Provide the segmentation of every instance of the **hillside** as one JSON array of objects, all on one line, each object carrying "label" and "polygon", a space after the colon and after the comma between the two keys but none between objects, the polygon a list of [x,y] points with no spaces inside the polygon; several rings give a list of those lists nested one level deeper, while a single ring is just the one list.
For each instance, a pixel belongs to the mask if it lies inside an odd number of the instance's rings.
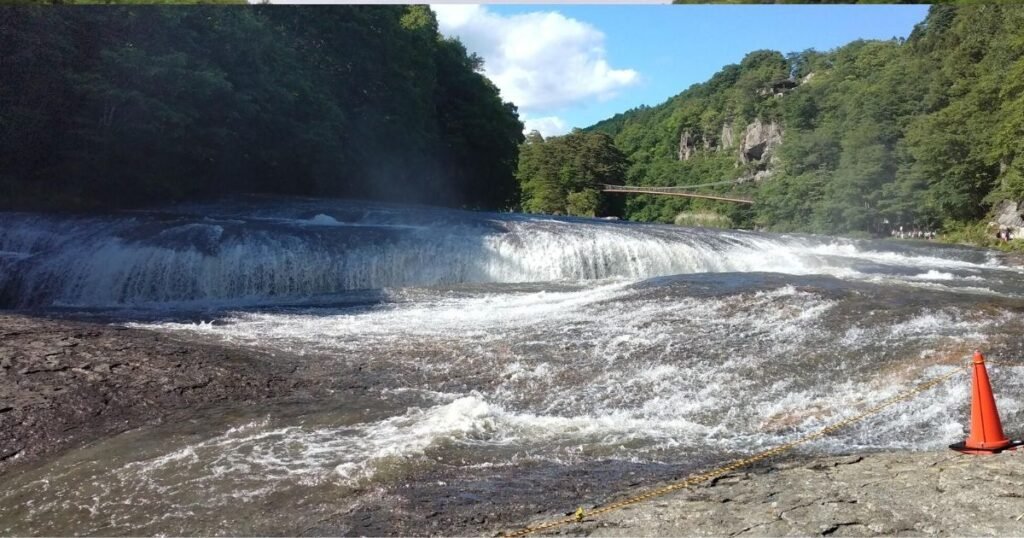
[{"label": "hillside", "polygon": [[772,51],[753,51],[740,64],[726,66],[705,83],[697,84],[658,106],[636,108],[603,121],[584,131],[607,134],[628,159],[627,183],[646,185],[686,185],[742,178],[742,184],[713,187],[721,192],[744,192],[758,200],[752,209],[716,202],[633,195],[625,205],[624,216],[634,220],[671,222],[679,212],[708,208],[729,216],[736,224],[785,231],[883,234],[896,225],[957,229],[985,219],[999,202],[1024,199],[1024,8],[1017,6],[964,6],[936,5],[906,40],[858,41],[828,52],[807,51],[785,55]]},{"label": "hillside", "polygon": [[434,13],[425,6],[336,6],[317,7],[123,6],[0,6],[0,209],[102,209],[158,204],[173,200],[247,192],[339,196],[420,202],[474,208],[506,208],[519,194],[514,172],[522,128],[514,105],[502,101],[495,86],[481,74],[482,62],[459,42],[439,35]]}]

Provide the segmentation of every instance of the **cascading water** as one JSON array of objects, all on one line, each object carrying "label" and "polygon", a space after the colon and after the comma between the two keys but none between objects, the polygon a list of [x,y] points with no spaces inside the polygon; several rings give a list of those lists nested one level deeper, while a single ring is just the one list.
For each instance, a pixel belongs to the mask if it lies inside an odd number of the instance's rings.
[{"label": "cascading water", "polygon": [[97,307],[178,303],[220,304],[302,299],[352,290],[479,283],[512,283],[646,278],[674,274],[765,271],[792,274],[848,274],[868,260],[915,266],[923,261],[930,267],[964,267],[978,264],[980,255],[967,256],[974,262],[882,252],[858,258],[861,251],[854,243],[738,232],[712,231],[570,219],[559,220],[507,215],[402,208],[294,202],[281,207],[191,206],[172,213],[143,213],[107,218],[60,219],[11,214],[0,216],[0,253],[4,298],[10,307],[52,306]]},{"label": "cascading water", "polygon": [[[85,219],[9,214],[0,216],[0,283],[6,304],[21,308],[89,311],[176,336],[270,350],[282,361],[323,361],[337,372],[338,398],[299,409],[256,409],[244,416],[205,419],[202,431],[184,434],[169,427],[125,434],[5,482],[0,497],[0,533],[297,533],[343,508],[381,503],[424,517],[459,504],[434,505],[472,491],[515,517],[554,503],[574,507],[589,488],[614,491],[631,483],[672,477],[794,438],[890,397],[921,378],[947,371],[977,345],[1007,358],[994,374],[1006,423],[1024,416],[1022,369],[1010,360],[1022,347],[1024,274],[986,251],[916,243],[863,242],[796,236],[311,200],[254,200]],[[809,445],[811,453],[939,448],[963,435],[966,383],[950,383],[862,425]],[[357,396],[341,388],[354,382],[369,388]]]}]

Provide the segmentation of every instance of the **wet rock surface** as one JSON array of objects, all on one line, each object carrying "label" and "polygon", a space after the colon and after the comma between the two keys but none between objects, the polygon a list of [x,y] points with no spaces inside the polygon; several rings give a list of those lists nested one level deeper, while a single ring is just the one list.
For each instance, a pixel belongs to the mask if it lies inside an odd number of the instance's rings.
[{"label": "wet rock surface", "polygon": [[[275,399],[312,398],[325,389],[317,379],[331,378],[332,389],[351,395],[349,405],[368,400],[366,388],[395,383],[381,378],[390,372],[365,372],[362,362],[349,367],[261,355],[254,351],[191,342],[157,333],[106,325],[0,314],[0,474],[125,430],[165,422],[185,421],[205,409],[262,404]],[[710,484],[668,495],[554,530],[551,534],[610,536],[713,535],[717,536],[846,535],[1020,535],[1024,524],[1024,451],[981,458],[945,451],[885,453],[781,461],[724,476]],[[589,509],[653,488],[670,479],[713,467],[714,463],[693,461],[693,471],[671,467],[652,471],[647,463],[633,468],[619,460],[568,467],[552,463],[507,467],[464,467],[456,457],[440,469],[430,467],[396,470],[395,475],[349,498],[332,498],[319,517],[296,522],[287,534],[320,535],[494,535],[568,515],[580,504]],[[283,515],[295,507],[285,502],[267,513]],[[1007,424],[1007,433],[1018,434],[1017,424]]]},{"label": "wet rock surface", "polygon": [[[896,535],[905,536],[1018,536],[1024,527],[1024,450],[979,458],[947,451],[928,452],[883,453],[787,460],[728,474],[705,485],[681,491],[532,535],[635,536],[838,536]],[[404,487],[382,488],[366,492],[360,499],[300,533],[304,535],[369,535],[500,536],[573,514],[578,503],[591,510],[658,487],[660,482],[644,479],[631,482],[623,476],[612,479],[614,494],[580,470],[564,475],[565,491],[540,491],[549,482],[536,480],[538,473],[554,473],[555,469],[520,470],[518,477],[504,476],[502,472],[478,472],[477,476],[449,476],[443,480],[409,480]]]},{"label": "wet rock surface", "polygon": [[410,474],[398,482],[363,492],[355,500],[301,533],[305,536],[487,536],[517,530],[533,517],[549,517],[553,508],[573,507],[583,499],[591,500],[604,498],[611,492],[653,487],[679,474],[674,466],[605,461],[588,465],[570,466],[553,463],[535,463],[516,467],[454,468],[445,473],[423,472]]},{"label": "wet rock surface", "polygon": [[[1001,536],[1021,535],[1024,528],[1024,451],[1008,452],[993,456],[968,456],[949,451],[870,454],[785,462],[727,475],[706,486],[684,490],[554,530],[549,533],[597,536],[821,536],[908,535]],[[537,518],[533,524],[562,516],[562,513]]]},{"label": "wet rock surface", "polygon": [[189,343],[152,332],[107,325],[5,314],[0,315],[0,475],[15,465],[31,463],[44,456],[126,430],[175,418],[187,417],[190,411],[212,403],[241,405],[311,390],[316,383],[296,372],[295,365],[259,356],[252,352],[202,344]]}]

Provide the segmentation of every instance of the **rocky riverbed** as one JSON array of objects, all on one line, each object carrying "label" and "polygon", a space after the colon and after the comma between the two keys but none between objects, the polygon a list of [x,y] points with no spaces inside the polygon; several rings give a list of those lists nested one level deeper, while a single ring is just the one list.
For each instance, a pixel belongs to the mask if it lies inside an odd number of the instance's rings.
[{"label": "rocky riverbed", "polygon": [[[239,348],[192,342],[180,337],[113,325],[0,314],[0,476],[14,477],[82,446],[142,427],[177,424],[224,409],[241,409],[277,401],[317,401],[324,393],[353,394],[354,401],[366,401],[365,388],[378,383],[359,366],[345,372],[316,360],[297,361]],[[551,534],[610,536],[655,535],[1019,535],[1024,529],[1024,451],[976,458],[944,451],[886,452],[834,457],[802,457],[798,455],[721,477],[716,481],[553,530]],[[483,474],[513,473],[495,478],[494,484],[518,484],[515,492],[490,487],[467,468],[465,477],[453,470],[439,483],[436,472],[420,478],[414,470],[389,487],[367,489],[346,501],[326,504],[316,524],[292,528],[290,533],[334,535],[496,535],[560,516],[578,504],[591,508],[658,485],[656,480],[591,480],[581,475],[574,495],[557,495],[538,512],[537,503],[524,496],[540,487],[533,477],[546,474],[543,468],[515,477],[512,469],[490,469]],[[1006,424],[1008,434],[1021,434],[1019,424]],[[598,481],[614,487],[598,488]]]},{"label": "rocky riverbed", "polygon": [[240,405],[273,398],[301,395],[313,389],[316,382],[296,370],[295,363],[285,366],[255,353],[211,345],[188,343],[152,332],[108,325],[7,314],[0,315],[0,474],[15,466],[123,431],[190,415],[194,410],[211,405]]},{"label": "rocky riverbed", "polygon": [[[727,475],[704,486],[684,490],[554,530],[549,533],[596,536],[801,536],[822,535],[845,536],[887,535],[1020,536],[1024,530],[1024,451],[1005,452],[994,456],[969,456],[950,451],[867,454],[802,460],[798,458]],[[537,518],[534,524],[548,519]]]}]

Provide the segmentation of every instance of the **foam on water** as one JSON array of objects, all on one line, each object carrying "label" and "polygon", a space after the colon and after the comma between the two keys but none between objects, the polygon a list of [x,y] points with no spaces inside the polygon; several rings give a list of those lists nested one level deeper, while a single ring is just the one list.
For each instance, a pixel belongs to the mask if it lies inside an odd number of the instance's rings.
[{"label": "foam on water", "polygon": [[942,272],[934,270],[930,270],[925,273],[921,273],[913,276],[910,278],[925,280],[954,280],[956,277],[951,273]]},{"label": "foam on water", "polygon": [[[1005,344],[1023,331],[1020,273],[983,252],[930,246],[902,247],[821,238],[416,209],[303,206],[178,213],[81,220],[0,214],[0,252],[0,280],[0,295],[20,305],[149,305],[161,309],[218,304],[204,321],[146,321],[133,326],[181,336],[261,349],[276,361],[314,361],[339,377],[336,397],[355,398],[308,410],[298,418],[271,411],[224,424],[211,433],[163,437],[112,459],[105,455],[75,460],[0,496],[0,533],[191,533],[230,528],[241,534],[287,533],[245,524],[268,503],[295,498],[290,507],[333,506],[353,492],[453,469],[489,469],[527,465],[571,468],[610,461],[690,470],[786,442],[861,411],[957,365],[974,347]],[[964,376],[856,426],[801,448],[811,453],[940,448],[963,435],[969,384]],[[991,369],[1005,417],[1023,414],[1024,367],[1010,364]],[[67,527],[49,526],[53,514],[73,514]],[[232,303],[265,306],[230,309]],[[310,509],[313,525],[323,513]]]},{"label": "foam on water", "polygon": [[[910,254],[860,249],[855,242],[830,242],[809,247],[811,252],[822,255],[858,258],[880,263],[913,268],[952,268],[956,269],[973,268],[998,267],[999,263],[994,259],[990,258],[984,262],[968,261],[958,259],[918,254]],[[926,274],[935,275],[937,271],[931,270]]]},{"label": "foam on water", "polygon": [[[620,411],[568,416],[511,412],[476,393],[428,408],[414,408],[401,415],[376,422],[336,428],[304,428],[300,426],[269,428],[260,421],[157,458],[131,463],[118,472],[122,480],[137,483],[142,476],[144,487],[171,499],[183,489],[217,483],[217,489],[231,493],[222,497],[209,497],[207,502],[232,505],[241,490],[255,496],[284,483],[314,486],[330,483],[357,488],[374,482],[378,473],[391,468],[445,461],[445,456],[462,449],[484,454],[501,447],[517,447],[511,460],[471,460],[476,466],[546,460],[568,465],[594,457],[615,457],[648,462],[671,462],[701,446],[736,454],[782,444],[811,431],[853,415],[906,389],[904,385],[848,382],[833,385],[830,392],[787,391],[775,401],[761,405],[750,419],[760,429],[733,429],[735,420],[708,425],[685,418],[687,411],[676,398],[655,401],[638,412]],[[852,450],[940,448],[963,435],[963,422],[949,413],[969,396],[966,382],[941,386],[927,398],[914,400],[837,436],[817,441],[804,449],[819,452],[848,452]],[[1013,397],[999,401],[1007,413],[1019,413],[1022,404]],[[1023,367],[1012,367],[998,373],[1018,379]],[[949,367],[924,371],[927,376],[945,375]],[[642,415],[660,409],[653,417]],[[656,378],[675,376],[655,373]],[[1012,388],[1023,388],[1018,380]]]},{"label": "foam on water", "polygon": [[[956,259],[912,251],[898,252],[880,251],[854,241],[633,224],[582,219],[558,219],[421,209],[410,211],[339,204],[293,211],[289,205],[238,209],[229,205],[205,207],[214,215],[134,212],[123,217],[80,219],[0,213],[0,250],[19,255],[0,267],[0,296],[21,307],[54,305],[92,307],[139,305],[175,307],[231,301],[244,305],[307,297],[352,290],[476,283],[579,281],[619,278],[636,279],[678,274],[767,271],[790,274],[824,274],[847,278],[863,278],[858,266],[867,263],[909,268],[988,270],[999,266],[992,259]],[[947,272],[924,273],[924,278],[946,278]]]},{"label": "foam on water", "polygon": [[328,215],[320,213],[313,217],[307,221],[311,224],[336,226],[341,224],[338,220]]},{"label": "foam on water", "polygon": [[[869,319],[850,325],[829,324],[839,301],[791,286],[718,297],[683,297],[653,289],[617,284],[587,290],[555,293],[493,294],[477,297],[444,297],[368,310],[297,314],[247,313],[228,318],[224,324],[166,323],[148,326],[165,331],[203,334],[241,344],[329,355],[344,361],[372,360],[379,368],[409,371],[398,383],[413,390],[434,391],[445,387],[445,380],[472,372],[489,391],[457,396],[458,390],[446,392],[437,407],[364,427],[382,447],[405,447],[417,455],[430,439],[459,439],[481,445],[503,446],[515,442],[549,444],[550,451],[538,457],[571,458],[565,447],[587,446],[589,451],[616,457],[660,458],[666,448],[713,446],[726,451],[783,442],[795,432],[813,428],[905,388],[907,376],[881,386],[872,363],[886,347],[926,350],[960,341],[984,342],[993,329],[1019,320],[1009,311],[982,317],[955,308],[914,310],[883,324]],[[877,448],[911,442],[902,434],[916,428],[934,435],[963,422],[955,415],[957,392],[941,405],[930,402],[925,408],[933,410],[872,441]],[[347,476],[360,476],[353,461],[341,464]],[[909,364],[929,363],[935,353],[925,352]],[[814,381],[836,374],[845,382]],[[372,467],[373,455],[358,455]],[[335,438],[339,435],[321,433],[312,437]],[[362,442],[372,450],[376,442]]]}]

